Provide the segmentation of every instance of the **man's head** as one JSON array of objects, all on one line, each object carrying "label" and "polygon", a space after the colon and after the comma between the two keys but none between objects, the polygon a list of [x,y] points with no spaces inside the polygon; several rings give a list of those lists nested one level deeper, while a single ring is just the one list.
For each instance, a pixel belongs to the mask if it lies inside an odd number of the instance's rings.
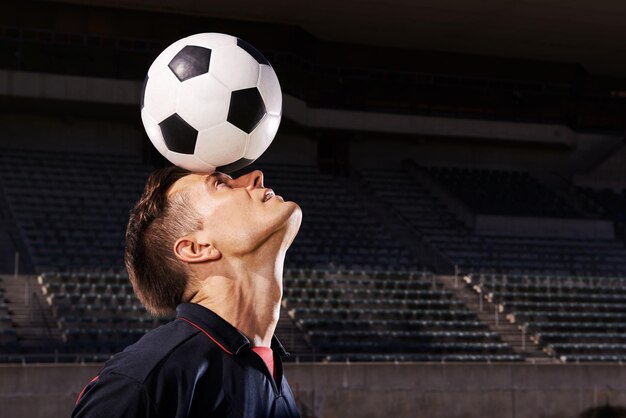
[{"label": "man's head", "polygon": [[131,211],[126,233],[125,263],[136,294],[149,312],[155,315],[166,315],[172,313],[177,304],[184,301],[184,293],[198,268],[213,268],[212,272],[220,274],[221,261],[244,257],[267,245],[275,247],[276,252],[285,251],[295,237],[301,223],[301,210],[296,203],[284,200],[279,195],[266,200],[271,193],[263,186],[263,172],[257,170],[235,178],[219,172],[210,174],[189,172],[176,166],[158,170],[151,174],[141,197]]}]

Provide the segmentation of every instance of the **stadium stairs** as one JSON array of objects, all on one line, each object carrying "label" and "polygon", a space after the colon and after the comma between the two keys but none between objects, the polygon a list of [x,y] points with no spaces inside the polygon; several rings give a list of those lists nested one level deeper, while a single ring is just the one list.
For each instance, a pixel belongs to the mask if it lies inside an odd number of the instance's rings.
[{"label": "stadium stairs", "polygon": [[290,355],[284,360],[289,361],[299,361],[300,357],[306,358],[308,356],[312,353],[312,348],[308,342],[304,339],[303,334],[297,327],[293,320],[289,315],[287,307],[281,306],[280,317],[276,329],[275,334]]},{"label": "stadium stairs", "polygon": [[0,252],[0,272],[13,272],[15,267],[15,252],[19,252],[19,262],[18,267],[20,272],[28,274],[34,272],[29,253],[21,237],[20,231],[6,198],[4,190],[3,179],[0,174],[0,238],[4,246]]},{"label": "stadium stairs", "polygon": [[15,354],[34,355],[42,353],[51,354],[62,342],[61,331],[48,304],[45,302],[45,298],[35,276],[27,276],[3,276],[3,285],[9,311],[11,315],[16,332],[21,353]]},{"label": "stadium stairs", "polygon": [[379,223],[402,245],[409,250],[419,263],[429,270],[439,273],[453,273],[453,263],[443,254],[423,240],[420,233],[391,205],[385,203],[384,199],[372,199],[373,192],[360,173],[355,170],[351,170],[349,177],[337,177],[337,180],[343,182],[347,190],[351,191],[370,215],[376,218]]},{"label": "stadium stairs", "polygon": [[499,334],[501,340],[511,346],[516,354],[524,357],[525,361],[531,363],[558,363],[558,361],[550,357],[535,344],[531,339],[531,335],[521,332],[518,328],[517,324],[511,323],[502,315],[498,313],[498,308],[495,304],[485,300],[484,295],[471,287],[462,277],[454,276],[436,276],[446,289],[452,291],[457,300],[461,300],[469,310],[473,311],[480,321],[487,324],[490,330]]}]

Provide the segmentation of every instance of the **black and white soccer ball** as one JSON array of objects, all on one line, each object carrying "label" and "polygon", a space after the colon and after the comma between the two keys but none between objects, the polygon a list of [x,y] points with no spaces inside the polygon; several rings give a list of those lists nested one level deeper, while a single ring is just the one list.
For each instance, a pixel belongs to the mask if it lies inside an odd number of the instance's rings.
[{"label": "black and white soccer ball", "polygon": [[192,171],[209,172],[217,171],[232,172],[247,166],[259,157],[268,147],[276,135],[282,115],[282,97],[280,85],[275,72],[266,58],[250,44],[234,36],[217,33],[201,33],[178,40],[166,48],[154,61],[150,67],[144,83],[141,101],[141,117],[147,134],[158,151],[173,164]]}]

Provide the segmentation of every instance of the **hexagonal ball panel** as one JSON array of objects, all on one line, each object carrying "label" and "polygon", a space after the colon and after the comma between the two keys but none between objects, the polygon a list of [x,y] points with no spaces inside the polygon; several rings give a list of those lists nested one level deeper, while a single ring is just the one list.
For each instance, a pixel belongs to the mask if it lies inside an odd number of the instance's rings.
[{"label": "hexagonal ball panel", "polygon": [[260,66],[256,60],[247,52],[243,49],[236,45],[221,47],[214,50],[211,59],[213,63],[209,71],[215,78],[225,85],[228,89],[232,91],[255,87],[257,86],[258,82]]},{"label": "hexagonal ball panel", "polygon": [[250,44],[243,40],[238,38],[237,41],[237,45],[243,49],[247,52],[260,64],[270,65],[269,61],[255,48]]},{"label": "hexagonal ball panel", "polygon": [[211,49],[197,46],[189,46],[189,45],[182,48],[173,58],[168,65],[171,70],[181,82],[208,72],[209,70],[211,54]]},{"label": "hexagonal ball panel", "polygon": [[207,73],[180,84],[176,97],[175,113],[179,114],[184,120],[199,131],[212,127],[224,122],[228,114],[231,91],[218,81],[210,74]]},{"label": "hexagonal ball panel", "polygon": [[190,125],[177,114],[174,114],[159,123],[163,137],[168,149],[172,151],[184,154],[194,154],[198,131]]},{"label": "hexagonal ball panel", "polygon": [[196,147],[195,154],[198,158],[215,167],[227,165],[243,157],[248,144],[249,135],[226,121],[216,126],[203,130],[199,131]]},{"label": "hexagonal ball panel", "polygon": [[229,111],[227,121],[247,133],[251,133],[266,113],[266,109],[261,96],[257,88],[250,88],[232,92]]}]

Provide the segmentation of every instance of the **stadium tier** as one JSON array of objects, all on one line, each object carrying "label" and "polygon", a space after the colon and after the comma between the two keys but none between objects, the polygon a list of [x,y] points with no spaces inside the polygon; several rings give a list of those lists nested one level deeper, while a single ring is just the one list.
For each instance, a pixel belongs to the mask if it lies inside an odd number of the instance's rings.
[{"label": "stadium tier", "polygon": [[504,313],[510,322],[515,324],[548,354],[564,362],[579,361],[625,361],[626,341],[624,334],[626,325],[626,276],[602,277],[584,277],[533,275],[480,275],[466,277],[466,281],[488,301],[495,304],[500,312]]},{"label": "stadium tier", "polygon": [[[140,195],[147,176],[154,168],[141,163],[137,157],[125,156],[6,151],[0,155],[0,176],[9,209],[21,233],[36,271],[105,271],[120,272],[123,267],[122,260],[124,233],[129,210]],[[301,205],[306,217],[296,240],[288,253],[286,263],[287,267],[310,268],[382,269],[401,270],[422,268],[410,256],[406,248],[401,246],[369,216],[346,188],[312,166],[280,165],[267,165],[260,168],[264,171],[266,185]]]},{"label": "stadium tier", "polygon": [[620,235],[623,240],[626,240],[626,233],[625,229],[626,221],[626,188],[619,191],[607,188],[598,190],[586,187],[578,187],[577,190],[587,198],[590,203],[600,207],[605,217],[614,221],[618,227],[616,233]]},{"label": "stadium tier", "polygon": [[428,167],[428,172],[468,205],[476,213],[521,216],[550,217],[582,217],[580,213],[565,200],[548,189],[530,176],[527,172],[507,170],[497,170],[433,167]]},{"label": "stadium tier", "polygon": [[383,356],[389,360],[442,361],[521,361],[523,357],[513,352],[511,346],[501,341],[498,334],[489,330],[486,324],[480,322],[474,313],[468,309],[430,273],[361,272],[345,271],[341,272],[293,270],[284,275],[285,286],[283,304],[317,354],[326,354],[325,359],[333,361],[349,360],[374,361]]},{"label": "stadium tier", "polygon": [[[479,235],[460,220],[451,207],[434,192],[432,184],[405,167],[392,170],[362,169],[357,179],[343,179],[321,172],[314,166],[265,163],[251,167],[263,170],[266,185],[303,208],[303,224],[285,260],[283,305],[277,335],[283,337],[295,358],[334,361],[522,361],[526,354],[502,339],[502,334],[417,257],[407,241],[399,239],[366,201],[374,197],[385,209],[383,215],[400,224],[414,243],[431,248],[475,280],[482,271],[496,271],[492,284],[481,278],[479,289],[495,307],[524,329],[544,351],[546,357],[562,361],[621,359],[623,339],[618,335],[624,313],[619,307],[622,281],[614,276],[626,268],[626,252],[621,241],[593,239],[584,241],[560,238]],[[0,154],[0,185],[10,221],[14,222],[30,262],[37,273],[44,306],[37,308],[42,317],[49,314],[56,334],[49,338],[56,353],[87,361],[101,361],[167,320],[150,318],[134,296],[122,264],[123,237],[129,209],[139,196],[148,173],[154,169],[134,156],[7,151]],[[494,196],[493,213],[506,215],[561,216],[576,215],[569,205],[551,197],[548,188],[530,192],[535,183],[526,173],[505,175],[504,185],[486,187]],[[4,351],[27,355],[31,352],[10,314],[16,298],[0,299],[1,345]],[[514,206],[525,199],[557,202],[549,212],[536,213],[522,204],[514,212]],[[500,182],[492,174],[473,173],[488,184]],[[580,291],[585,280],[594,281],[594,291]],[[517,186],[514,199],[499,191]],[[364,185],[367,193],[352,187],[356,183]]]},{"label": "stadium tier", "polygon": [[124,232],[129,210],[140,194],[150,168],[142,164],[139,158],[134,156],[8,151],[0,153],[0,179],[11,215],[20,232],[34,269],[39,272],[54,270],[72,271],[97,269],[119,271],[123,268],[122,255],[124,240]]},{"label": "stadium tier", "polygon": [[125,274],[103,273],[57,273],[42,273],[38,278],[47,303],[51,308],[58,327],[62,330],[62,344],[59,348],[62,354],[89,354],[93,360],[101,360],[135,342],[148,331],[168,321],[170,319],[155,319],[150,317],[134,295],[128,278]]},{"label": "stadium tier", "polygon": [[[374,360],[383,353],[387,358],[439,361],[519,361],[524,358],[517,354],[458,300],[429,273],[360,272],[317,270],[287,270],[284,277],[285,283],[283,306],[289,316],[280,320],[296,325],[296,332],[304,336],[305,345],[298,347],[292,344],[292,331],[281,326],[277,334],[293,354],[292,358],[336,361],[349,359]],[[46,299],[62,332],[62,342],[56,349],[63,358],[71,358],[72,353],[83,361],[101,361],[139,339],[145,332],[168,321],[170,318],[153,319],[144,310],[134,295],[125,275],[106,273],[97,274],[81,273],[45,273],[37,277]]]},{"label": "stadium tier", "polygon": [[[626,250],[623,242],[613,239],[581,239],[478,234],[460,221],[453,212],[433,191],[429,182],[421,179],[408,168],[394,170],[370,169],[362,170],[363,179],[379,199],[386,201],[395,210],[395,215],[409,224],[423,241],[439,251],[462,270],[469,272],[493,271],[502,272],[548,272],[566,274],[613,274],[626,271]],[[503,172],[486,171],[451,169],[459,183],[451,192],[462,190],[464,194],[481,196],[476,208],[488,208],[488,212],[500,215],[528,215],[535,213],[534,217],[540,217],[533,208],[535,199],[546,202],[546,207],[553,210],[543,212],[543,216],[573,216],[577,213],[568,205],[549,193],[547,189],[539,187],[535,190],[532,185],[537,183],[526,174],[515,174],[503,175],[503,180],[496,180]],[[465,171],[475,179],[466,183],[459,180]],[[478,192],[480,183],[477,179],[485,177],[485,192]],[[447,171],[443,169],[432,170],[438,173]],[[515,191],[502,193],[507,188]]]},{"label": "stadium tier", "polygon": [[316,167],[281,164],[266,164],[255,166],[263,171],[266,185],[271,187],[279,194],[298,203],[303,210],[303,222],[296,238],[286,257],[286,266],[290,268],[368,270],[416,271],[424,269],[410,254],[409,251],[395,240],[365,209],[351,190],[328,174],[320,173]]},{"label": "stadium tier", "polygon": [[[339,108],[401,114],[556,123],[576,126],[582,129],[622,129],[622,107],[608,98],[609,91],[589,95],[581,85],[587,82],[586,78],[569,78],[578,70],[573,63],[524,63],[535,68],[529,72],[522,70],[498,76],[494,71],[477,78],[475,71],[475,56],[462,57],[438,53],[436,59],[429,53],[408,53],[400,62],[396,61],[398,51],[382,48],[356,48],[352,45],[323,42],[308,35],[305,42],[299,29],[267,25],[262,37],[275,47],[261,50],[278,72],[284,92],[304,100],[313,108]],[[159,53],[173,40],[170,32],[138,38],[113,36],[97,32],[85,33],[64,31],[54,26],[43,29],[40,22],[34,27],[0,26],[0,69],[129,80],[144,80],[146,70]],[[435,61],[442,59],[454,67],[453,71],[415,65],[416,62]],[[315,48],[321,57],[339,55],[341,60],[318,59],[305,53],[308,48]],[[224,26],[225,33],[236,33],[240,26],[237,22],[230,22],[236,26]],[[509,67],[511,62],[490,63],[489,68]],[[292,39],[294,44],[284,45],[282,39]],[[554,65],[559,67],[559,77],[554,76]],[[396,62],[393,69],[385,67],[388,62]],[[572,104],[571,93],[576,91],[576,101]],[[189,24],[179,23],[173,27],[184,27]]]}]

